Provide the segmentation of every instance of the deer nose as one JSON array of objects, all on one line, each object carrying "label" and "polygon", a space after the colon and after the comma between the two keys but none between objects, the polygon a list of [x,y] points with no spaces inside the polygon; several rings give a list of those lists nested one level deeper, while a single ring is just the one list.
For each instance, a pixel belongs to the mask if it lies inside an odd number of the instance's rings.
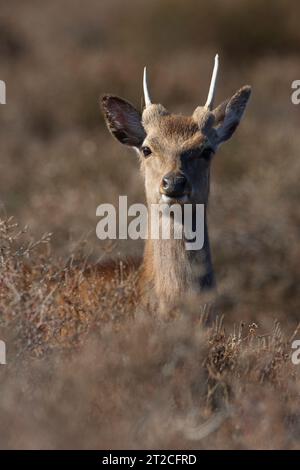
[{"label": "deer nose", "polygon": [[162,182],[162,192],[166,195],[171,197],[182,196],[184,193],[186,188],[186,184],[187,182],[186,178],[183,174],[177,175],[179,174],[169,173],[163,177]]}]

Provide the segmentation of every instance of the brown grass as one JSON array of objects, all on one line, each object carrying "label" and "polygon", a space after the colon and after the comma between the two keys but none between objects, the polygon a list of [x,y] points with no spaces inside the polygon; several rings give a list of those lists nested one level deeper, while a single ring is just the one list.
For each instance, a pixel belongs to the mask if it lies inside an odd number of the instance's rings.
[{"label": "brown grass", "polygon": [[[0,444],[2,448],[131,448],[135,447],[212,448],[299,448],[300,434],[299,399],[299,368],[291,364],[291,340],[299,322],[300,301],[299,238],[299,185],[300,163],[299,108],[290,104],[291,82],[299,77],[299,51],[298,2],[272,2],[272,9],[259,1],[216,0],[199,4],[197,0],[130,1],[125,13],[122,0],[87,0],[84,9],[78,0],[42,2],[13,0],[0,8],[0,79],[7,81],[7,105],[0,108],[0,191],[1,209],[0,238],[0,339],[7,340],[8,366],[0,366],[1,387],[0,406]],[[253,98],[237,134],[220,150],[213,163],[209,226],[219,294],[219,324],[204,329],[202,306],[186,305],[177,317],[165,323],[133,306],[136,280],[134,274],[124,277],[117,261],[125,255],[141,255],[142,245],[129,241],[103,247],[95,236],[96,208],[102,202],[117,202],[118,195],[127,194],[130,202],[144,201],[144,194],[135,156],[112,140],[104,126],[97,101],[102,93],[111,92],[141,104],[141,70],[147,62],[152,96],[172,111],[189,113],[205,100],[214,52],[220,52],[221,65],[217,99],[221,101],[247,82],[253,86]],[[111,256],[116,262],[115,275],[109,283],[94,264]],[[25,232],[13,225],[16,219],[21,227],[30,226]]]},{"label": "brown grass", "polygon": [[2,380],[0,410],[1,417],[0,438],[2,448],[279,448],[297,448],[299,444],[299,375],[291,360],[291,343],[298,333],[298,329],[291,335],[282,332],[278,321],[268,333],[264,333],[259,325],[242,322],[226,329],[220,316],[211,328],[203,326],[207,316],[203,307],[194,305],[168,321],[162,321],[146,312],[142,312],[130,302],[137,283],[132,275],[120,277],[121,270],[116,263],[115,275],[108,284],[97,267],[85,268],[87,261],[80,251],[66,262],[52,258],[47,235],[36,243],[19,240],[25,237],[10,220],[2,220],[1,227],[1,332],[8,345],[8,366],[1,366]]}]

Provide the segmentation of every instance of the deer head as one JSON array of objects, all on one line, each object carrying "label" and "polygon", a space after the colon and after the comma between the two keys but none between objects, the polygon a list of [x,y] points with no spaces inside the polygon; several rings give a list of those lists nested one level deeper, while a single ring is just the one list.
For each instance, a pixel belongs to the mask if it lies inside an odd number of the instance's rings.
[{"label": "deer head", "polygon": [[216,55],[212,77],[207,100],[205,106],[198,106],[191,116],[186,116],[171,114],[160,104],[152,104],[147,86],[146,67],[144,71],[143,86],[144,90],[145,108],[141,114],[137,109],[128,102],[116,96],[106,95],[102,98],[102,106],[107,125],[110,131],[121,143],[136,149],[140,157],[142,170],[145,178],[146,197],[149,204],[154,203],[204,204],[208,201],[210,164],[220,144],[226,141],[232,136],[240,121],[251,93],[251,88],[247,86],[242,87],[231,97],[214,109],[213,106],[218,68],[218,56]]}]

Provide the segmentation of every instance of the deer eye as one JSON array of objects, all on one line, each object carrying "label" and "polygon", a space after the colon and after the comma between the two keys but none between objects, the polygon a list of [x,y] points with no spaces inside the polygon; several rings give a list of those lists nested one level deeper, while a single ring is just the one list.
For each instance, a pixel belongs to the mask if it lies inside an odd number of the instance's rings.
[{"label": "deer eye", "polygon": [[192,159],[196,159],[200,157],[201,156],[201,152],[200,152],[199,148],[193,148],[195,149],[190,149],[184,152],[183,154],[183,158]]},{"label": "deer eye", "polygon": [[208,161],[210,158],[213,151],[210,147],[208,147],[203,149],[199,148],[196,148],[188,150],[183,154],[184,157],[190,159],[202,159]]},{"label": "deer eye", "polygon": [[147,157],[152,153],[151,149],[147,146],[143,146],[141,149],[144,156]]},{"label": "deer eye", "polygon": [[208,147],[206,149],[205,147],[201,153],[201,158],[206,159],[204,160],[209,160],[212,154],[212,149]]}]

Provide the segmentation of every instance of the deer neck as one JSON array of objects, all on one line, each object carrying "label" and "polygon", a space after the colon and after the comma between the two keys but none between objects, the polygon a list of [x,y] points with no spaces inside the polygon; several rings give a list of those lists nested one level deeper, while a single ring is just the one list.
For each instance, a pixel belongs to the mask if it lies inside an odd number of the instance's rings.
[{"label": "deer neck", "polygon": [[205,207],[204,218],[204,244],[201,249],[193,250],[186,250],[185,239],[175,239],[173,235],[169,240],[160,239],[154,240],[148,237],[145,248],[143,270],[144,275],[143,279],[143,283],[147,290],[154,290],[158,300],[168,303],[189,293],[198,293],[204,289],[210,288],[214,286],[214,279],[208,234],[207,217]]}]

